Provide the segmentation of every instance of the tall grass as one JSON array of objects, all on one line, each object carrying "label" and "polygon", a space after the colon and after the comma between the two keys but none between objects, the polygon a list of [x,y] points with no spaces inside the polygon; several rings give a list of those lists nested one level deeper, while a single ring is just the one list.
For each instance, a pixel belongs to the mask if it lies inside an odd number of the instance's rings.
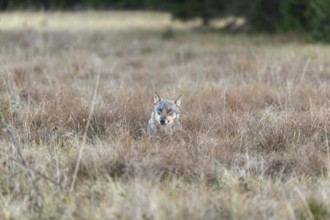
[{"label": "tall grass", "polygon": [[[329,175],[330,162],[329,145],[329,55],[327,46],[306,44],[282,37],[258,36],[233,36],[185,28],[179,23],[172,23],[167,15],[136,13],[90,13],[57,14],[12,13],[1,15],[1,19],[11,19],[10,28],[3,28],[0,37],[0,116],[1,122],[0,141],[0,197],[1,217],[5,219],[50,219],[231,219],[327,219],[330,215],[326,208],[330,206]],[[146,134],[146,125],[153,106],[153,94],[156,89],[162,97],[174,98],[183,93],[182,121],[183,131],[165,139],[149,139]],[[86,22],[117,23],[103,28],[82,28]],[[43,29],[35,25],[35,17],[47,16]],[[171,38],[162,37],[169,27],[173,32]],[[152,21],[157,26],[148,25]]]}]

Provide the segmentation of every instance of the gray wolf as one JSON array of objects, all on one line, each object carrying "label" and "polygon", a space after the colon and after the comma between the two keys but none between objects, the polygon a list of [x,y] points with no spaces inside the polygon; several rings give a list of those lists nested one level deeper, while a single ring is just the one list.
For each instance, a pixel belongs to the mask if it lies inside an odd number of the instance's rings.
[{"label": "gray wolf", "polygon": [[150,118],[148,122],[147,130],[147,134],[150,136],[155,135],[171,135],[175,132],[179,130],[181,130],[180,115],[181,95],[175,100],[162,99],[158,94],[159,93],[155,92],[154,97],[154,108]]}]

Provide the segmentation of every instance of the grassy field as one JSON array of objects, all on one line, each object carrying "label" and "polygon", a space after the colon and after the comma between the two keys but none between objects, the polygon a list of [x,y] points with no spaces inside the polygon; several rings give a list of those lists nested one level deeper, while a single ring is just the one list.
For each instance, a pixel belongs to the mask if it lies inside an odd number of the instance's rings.
[{"label": "grassy field", "polygon": [[[187,25],[171,20],[168,14],[137,12],[20,13],[0,13],[0,211],[0,219],[330,219],[330,213],[330,110],[330,46],[307,43],[300,39],[282,36],[232,35],[196,27],[198,20]],[[156,89],[162,97],[173,99],[183,94],[181,115],[184,131],[170,138],[150,139],[145,134],[147,121],[153,107],[153,94]]]}]

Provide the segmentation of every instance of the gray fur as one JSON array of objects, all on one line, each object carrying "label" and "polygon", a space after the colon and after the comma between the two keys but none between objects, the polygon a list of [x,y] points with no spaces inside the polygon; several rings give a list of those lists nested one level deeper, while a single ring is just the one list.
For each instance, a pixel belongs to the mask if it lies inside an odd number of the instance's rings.
[{"label": "gray fur", "polygon": [[181,102],[181,96],[180,96],[174,101],[166,99],[161,99],[159,95],[155,92],[154,101],[154,109],[152,113],[148,123],[147,130],[148,135],[171,135],[175,132],[181,129],[180,116],[180,109],[179,109]]}]

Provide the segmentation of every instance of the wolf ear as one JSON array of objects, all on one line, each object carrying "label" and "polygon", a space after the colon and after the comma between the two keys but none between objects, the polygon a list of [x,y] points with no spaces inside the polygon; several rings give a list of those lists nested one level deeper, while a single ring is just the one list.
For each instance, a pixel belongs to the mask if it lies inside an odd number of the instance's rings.
[{"label": "wolf ear", "polygon": [[181,99],[182,95],[180,95],[174,102],[175,105],[179,107],[180,107],[181,103]]},{"label": "wolf ear", "polygon": [[155,104],[161,101],[161,98],[157,92],[155,92],[154,97],[154,104]]}]

